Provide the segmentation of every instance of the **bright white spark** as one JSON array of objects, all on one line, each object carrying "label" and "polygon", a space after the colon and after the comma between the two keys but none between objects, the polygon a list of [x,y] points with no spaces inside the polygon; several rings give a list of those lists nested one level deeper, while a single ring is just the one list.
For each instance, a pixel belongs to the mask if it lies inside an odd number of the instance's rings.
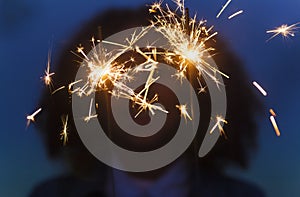
[{"label": "bright white spark", "polygon": [[243,10],[240,10],[236,12],[228,17],[229,20],[243,13]]},{"label": "bright white spark", "polygon": [[285,38],[289,37],[290,36],[294,37],[296,32],[296,30],[300,28],[298,25],[300,24],[300,22],[296,23],[288,26],[289,25],[285,24],[284,24],[279,27],[275,28],[276,29],[266,31],[266,33],[273,33],[274,35],[270,37],[267,41],[271,40],[272,39],[280,34]]},{"label": "bright white spark", "polygon": [[277,136],[279,137],[281,134],[277,124],[274,116],[271,115],[270,118],[270,120],[272,124]]},{"label": "bright white spark", "polygon": [[27,115],[27,128],[29,126],[30,122],[35,122],[35,117],[40,111],[41,113],[42,108],[37,109],[34,113],[30,114],[32,115]]},{"label": "bright white spark", "polygon": [[267,92],[261,87],[263,86],[261,86],[255,81],[253,81],[253,85],[265,96],[267,96]]},{"label": "bright white spark", "polygon": [[219,18],[220,16],[229,4],[230,4],[231,0],[228,0],[224,6],[222,6],[222,8],[217,15],[216,18]]}]

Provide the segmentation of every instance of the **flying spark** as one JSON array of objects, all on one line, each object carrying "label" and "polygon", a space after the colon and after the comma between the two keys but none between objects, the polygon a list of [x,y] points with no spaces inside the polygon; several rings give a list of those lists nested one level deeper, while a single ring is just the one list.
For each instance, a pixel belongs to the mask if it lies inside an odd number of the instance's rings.
[{"label": "flying spark", "polygon": [[296,30],[300,28],[298,25],[300,24],[300,22],[296,23],[288,26],[289,25],[285,24],[284,24],[279,27],[275,28],[276,29],[266,31],[266,33],[273,33],[274,35],[270,37],[267,41],[268,41],[279,35],[281,35],[285,38],[288,38],[290,36],[294,37],[296,32]]},{"label": "flying spark", "polygon": [[277,136],[279,137],[281,134],[277,124],[274,116],[271,115],[270,118],[270,120],[272,124]]},{"label": "flying spark", "polygon": [[241,11],[238,11],[228,17],[229,20],[243,13],[243,10],[239,10]]},{"label": "flying spark", "polygon": [[230,4],[231,0],[228,0],[224,6],[222,6],[222,8],[217,15],[216,18],[219,18],[220,16],[229,4]]},{"label": "flying spark", "polygon": [[272,116],[276,117],[277,116],[274,110],[272,109],[269,110],[269,111]]},{"label": "flying spark", "polygon": [[30,115],[27,116],[27,128],[30,124],[30,122],[35,122],[35,116],[39,113],[41,112],[42,108],[39,108],[39,109],[35,111],[35,112]]},{"label": "flying spark", "polygon": [[261,87],[263,86],[261,86],[255,81],[253,81],[253,85],[261,92],[263,96],[267,96],[267,92]]},{"label": "flying spark", "polygon": [[53,95],[59,91],[65,88],[65,86],[62,86],[58,88],[51,93]]}]

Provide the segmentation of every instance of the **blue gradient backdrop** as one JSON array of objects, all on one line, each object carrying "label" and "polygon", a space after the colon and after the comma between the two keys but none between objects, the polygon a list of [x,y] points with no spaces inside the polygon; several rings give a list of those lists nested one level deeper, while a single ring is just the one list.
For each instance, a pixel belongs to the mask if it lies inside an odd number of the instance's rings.
[{"label": "blue gradient backdrop", "polygon": [[[0,138],[0,196],[7,197],[27,196],[33,186],[44,179],[61,173],[64,168],[60,163],[48,161],[44,148],[36,131],[31,127],[26,131],[26,114],[37,108],[36,104],[43,85],[39,77],[43,75],[47,59],[47,54],[52,42],[53,46],[53,55],[57,54],[61,46],[74,31],[79,28],[81,23],[87,20],[96,13],[111,7],[138,7],[152,2],[139,0],[113,0],[109,1],[95,0],[48,0],[0,0],[0,55],[1,75],[0,79],[1,105],[0,119],[1,123]],[[233,0],[220,18],[216,19],[216,15],[225,1],[190,0],[185,3],[191,8],[191,13],[197,12],[199,18],[207,19],[209,24],[214,26],[230,45],[233,50],[243,61],[253,80],[260,82],[268,91],[270,96],[266,98],[266,105],[275,108],[278,113],[278,121],[282,134],[281,138],[276,137],[266,113],[265,118],[260,120],[259,150],[253,159],[251,167],[248,171],[231,170],[230,173],[257,183],[263,188],[268,196],[275,197],[286,196],[295,197],[300,195],[300,132],[299,128],[300,118],[299,90],[300,58],[300,33],[290,39],[284,39],[278,37],[266,43],[269,36],[266,31],[284,23],[294,23],[300,21],[300,1],[292,0],[263,0],[239,1]],[[226,17],[242,8],[245,13],[229,21]]]}]

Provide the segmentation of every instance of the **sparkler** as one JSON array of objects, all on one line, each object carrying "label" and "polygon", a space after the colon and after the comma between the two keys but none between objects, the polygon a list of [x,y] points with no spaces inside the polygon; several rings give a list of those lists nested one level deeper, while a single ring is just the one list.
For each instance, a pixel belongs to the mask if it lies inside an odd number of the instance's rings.
[{"label": "sparkler", "polygon": [[39,108],[39,109],[35,111],[35,112],[30,115],[27,116],[27,128],[30,124],[30,122],[35,122],[35,116],[42,111],[42,108]]},{"label": "sparkler", "polygon": [[[156,58],[158,54],[155,47],[148,46],[151,52],[143,52],[135,43],[146,34],[149,29],[153,27],[165,37],[167,38],[172,49],[166,51],[159,54],[165,56],[166,60],[178,65],[178,72],[173,75],[180,81],[186,76],[188,67],[192,65],[197,69],[198,73],[197,79],[201,87],[199,93],[205,91],[205,87],[201,86],[199,78],[206,75],[218,84],[218,82],[215,76],[217,72],[228,78],[228,76],[212,66],[204,60],[204,54],[213,51],[213,48],[208,48],[204,45],[208,40],[212,39],[218,32],[212,32],[213,27],[205,27],[206,20],[196,21],[196,15],[192,18],[189,17],[188,9],[185,8],[183,0],[176,0],[177,7],[175,11],[170,10],[166,3],[166,12],[161,6],[162,2],[154,3],[149,10],[150,13],[156,14],[155,19],[150,26],[145,28],[139,32],[134,32],[131,37],[126,39],[127,44],[96,40],[93,36],[91,40],[93,48],[89,56],[84,52],[84,47],[80,45],[77,47],[77,51],[81,56],[84,65],[88,71],[87,81],[79,80],[59,88],[52,92],[53,94],[67,87],[70,94],[76,93],[79,96],[87,96],[99,90],[108,90],[107,84],[111,83],[114,88],[108,92],[113,96],[119,98],[124,98],[132,101],[139,106],[135,119],[143,110],[149,110],[153,116],[157,110],[165,113],[169,112],[154,103],[158,100],[159,95],[155,94],[153,98],[147,99],[150,86],[158,80],[160,76],[154,77],[154,73],[157,65]],[[130,58],[127,62],[119,63],[114,61],[128,50],[132,50],[145,57],[145,62],[134,68],[124,67],[128,61],[134,62],[134,57]],[[137,93],[130,87],[125,84],[134,78],[133,75],[138,72],[149,72],[145,86],[141,91]],[[62,117],[63,129],[60,134],[65,146],[68,137],[67,128],[68,116]],[[45,72],[44,81],[46,85],[50,85],[52,80],[51,76],[55,74],[50,72],[50,54],[49,52],[47,69]],[[178,105],[177,107],[185,119],[193,120],[187,111],[186,105]],[[100,42],[113,45],[119,48],[116,53],[109,52],[102,46]],[[96,113],[94,116],[91,112],[93,100],[91,100],[88,116],[83,119],[87,122],[92,118],[98,117]],[[72,90],[72,86],[80,82],[84,82],[82,86]],[[222,10],[231,2],[229,0]],[[100,43],[96,48],[95,41]],[[176,15],[179,10],[181,16]]]},{"label": "sparkler", "polygon": [[[205,26],[206,22],[204,19],[199,22],[197,22],[195,14],[193,18],[188,17],[188,10],[184,6],[184,1],[177,1],[177,7],[174,12],[166,5],[166,11],[161,7],[161,3],[156,3],[150,8],[160,14],[155,16],[155,21],[152,21],[152,25],[155,26],[156,30],[162,34],[169,42],[171,49],[165,53],[166,59],[174,59],[174,57],[179,57],[179,61],[175,61],[178,65],[178,71],[175,75],[178,79],[182,80],[186,73],[186,68],[191,65],[195,66],[199,73],[198,78],[203,74],[207,76],[215,82],[219,83],[214,74],[219,73],[228,79],[229,76],[217,69],[213,67],[207,62],[206,63],[204,53],[214,51],[214,48],[205,46],[206,42],[211,39],[219,33],[215,32],[212,33],[213,26],[208,28]],[[183,15],[180,17],[175,14],[179,11]]]},{"label": "sparkler", "polygon": [[[198,71],[197,79],[200,86],[198,94],[206,91],[200,82],[199,78],[207,76],[217,84],[221,83],[217,80],[216,75],[218,73],[227,78],[230,77],[205,61],[205,54],[212,52],[214,48],[205,46],[207,41],[214,38],[218,33],[212,31],[214,26],[206,27],[206,20],[197,21],[197,16],[190,17],[189,12],[184,5],[184,0],[175,0],[177,7],[173,12],[166,3],[166,9],[162,9],[162,1],[153,4],[148,12],[155,14],[155,19],[150,26],[145,28],[139,32],[134,32],[131,37],[126,39],[126,43],[116,43],[108,41],[97,40],[93,37],[91,40],[93,48],[89,56],[84,52],[84,47],[80,45],[76,49],[83,61],[83,65],[87,68],[88,72],[87,81],[81,79],[59,88],[52,92],[53,94],[67,87],[70,94],[76,93],[79,96],[88,96],[100,89],[105,91],[108,90],[113,97],[131,100],[135,104],[139,105],[138,111],[135,118],[143,111],[148,110],[154,115],[156,110],[167,114],[169,112],[154,103],[160,98],[156,93],[153,98],[149,99],[148,94],[150,86],[158,80],[159,76],[154,77],[155,70],[158,63],[156,60],[157,55],[163,55],[166,61],[178,65],[177,71],[173,76],[182,82],[183,78],[188,74],[188,68],[193,65]],[[149,45],[150,52],[144,52],[136,45],[137,41],[143,37],[150,28],[154,28],[164,36],[168,41],[171,47],[164,52],[157,53],[157,50]],[[127,67],[126,63],[135,61],[132,56],[128,61],[121,63],[114,61],[128,50],[132,50],[141,55],[145,58],[145,62],[135,68]],[[136,72],[149,72],[147,80],[143,89],[137,93],[130,87],[125,84],[133,79]],[[294,36],[295,31],[300,23],[296,23],[290,26],[284,25],[273,30],[266,31],[269,33],[275,33],[269,40],[280,34],[285,37]],[[50,63],[51,55],[49,51],[47,66],[43,79],[46,86],[51,86],[52,82],[52,77],[55,73],[50,71]],[[68,138],[67,128],[68,120],[68,115],[62,117],[63,129],[60,134],[64,146],[67,142]],[[227,122],[222,116],[216,116],[216,123],[211,130],[210,133],[217,129],[226,137],[222,124]],[[185,121],[193,119],[188,113],[186,105],[176,105]],[[270,118],[277,135],[281,135],[275,120],[276,113],[270,110],[271,115]],[[118,47],[117,53],[107,52],[108,51],[100,43],[111,44]],[[93,98],[91,99],[88,116],[84,118],[84,121],[89,122],[91,118],[96,118],[97,114],[92,115]],[[228,0],[219,12],[215,18],[219,18],[232,0]],[[253,84],[265,97],[267,93],[255,80]],[[28,125],[41,110],[41,108],[31,115],[27,116]],[[243,10],[240,10],[227,17],[231,19],[244,12]],[[79,82],[83,82],[82,86],[72,90],[73,86]],[[112,84],[114,90],[109,90],[108,84]],[[100,44],[96,47],[95,42],[99,42]],[[98,102],[95,107],[98,108]]]},{"label": "sparkler", "polygon": [[275,28],[276,29],[266,31],[266,33],[273,33],[274,35],[270,37],[267,41],[268,41],[281,34],[284,38],[288,38],[290,36],[294,37],[296,32],[296,30],[300,28],[298,25],[300,24],[300,22],[287,26],[289,25],[285,24],[284,24],[279,27]]}]

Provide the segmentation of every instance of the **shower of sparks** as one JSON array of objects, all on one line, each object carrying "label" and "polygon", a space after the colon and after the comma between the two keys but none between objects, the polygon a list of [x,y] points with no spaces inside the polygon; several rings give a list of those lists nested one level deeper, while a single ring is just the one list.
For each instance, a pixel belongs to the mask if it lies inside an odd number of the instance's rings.
[{"label": "shower of sparks", "polygon": [[229,20],[243,13],[243,10],[239,10],[241,11],[238,11],[228,17]]},{"label": "shower of sparks", "polygon": [[255,81],[253,81],[253,85],[260,91],[263,96],[267,96],[267,92]]},{"label": "shower of sparks", "polygon": [[285,24],[284,24],[279,27],[275,28],[276,29],[266,31],[266,33],[273,33],[274,35],[270,37],[267,41],[268,41],[279,35],[281,35],[285,38],[288,38],[290,36],[294,37],[296,32],[296,30],[300,28],[298,25],[300,25],[300,22],[296,23],[288,26],[289,25]]},{"label": "shower of sparks", "polygon": [[39,108],[39,109],[35,111],[35,112],[30,115],[27,115],[27,128],[30,124],[30,122],[35,122],[35,117],[40,111],[41,113],[42,108]]},{"label": "shower of sparks", "polygon": [[[216,36],[218,32],[212,32],[213,27],[208,28],[205,26],[206,22],[205,20],[197,21],[195,14],[193,18],[189,18],[188,11],[184,6],[184,1],[178,0],[177,3],[177,7],[174,12],[173,12],[166,3],[166,9],[161,8],[161,3],[157,3],[152,5],[151,9],[156,11],[155,20],[151,22],[158,32],[159,32],[167,39],[171,47],[170,51],[165,52],[166,59],[178,65],[178,72],[174,75],[177,79],[182,80],[187,73],[185,72],[189,66],[194,66],[197,70],[200,78],[202,74],[207,76],[211,79],[218,84],[219,82],[216,77],[216,74],[219,73],[228,79],[230,77],[208,63],[205,59],[211,56],[204,56],[215,49],[211,47],[206,47],[206,42]],[[181,13],[181,17],[177,15],[178,12]],[[178,59],[174,58],[178,56]]]},{"label": "shower of sparks", "polygon": [[222,6],[222,8],[217,15],[216,18],[219,18],[220,16],[229,4],[230,4],[231,0],[228,0],[224,6]]},{"label": "shower of sparks", "polygon": [[52,84],[52,77],[51,79],[52,75],[56,74],[54,72],[50,72],[51,57],[51,53],[49,50],[48,54],[47,69],[46,67],[45,74],[42,78],[44,82],[47,86],[51,86]]},{"label": "shower of sparks", "polygon": [[277,136],[279,137],[281,134],[277,124],[274,116],[272,114],[270,117],[270,120],[272,124]]},{"label": "shower of sparks", "polygon": [[[213,26],[206,27],[206,20],[197,21],[196,15],[190,18],[188,9],[184,5],[184,0],[175,0],[177,7],[173,12],[166,3],[164,10],[161,6],[162,1],[153,4],[148,12],[155,14],[154,19],[148,27],[144,27],[141,31],[136,31],[122,43],[117,43],[105,40],[96,40],[94,37],[90,40],[92,44],[92,49],[87,56],[82,45],[77,46],[77,53],[71,52],[82,59],[82,66],[86,68],[87,72],[86,77],[60,87],[52,92],[53,94],[67,87],[69,94],[75,94],[81,97],[90,95],[98,91],[108,91],[112,97],[127,99],[138,105],[138,111],[135,117],[147,109],[153,116],[158,111],[165,113],[170,113],[166,110],[157,104],[159,98],[159,94],[154,94],[153,98],[149,98],[148,92],[152,84],[158,80],[161,76],[155,76],[157,65],[157,55],[162,56],[167,61],[177,65],[177,71],[171,76],[176,76],[178,80],[182,81],[189,70],[188,68],[192,66],[196,68],[196,78],[200,84],[199,93],[204,92],[206,87],[203,87],[199,79],[203,77],[207,77],[212,80],[218,85],[220,83],[216,77],[218,73],[227,78],[230,78],[205,60],[211,58],[211,55],[206,55],[214,51],[214,48],[205,46],[207,41],[214,38],[218,33],[213,31]],[[157,52],[157,49],[149,42],[148,52],[143,52],[136,43],[152,28],[159,32],[168,40],[170,47],[163,52]],[[126,84],[134,79],[134,75],[138,72],[147,72],[148,76],[143,89],[137,92]],[[127,62],[116,62],[116,59],[128,51],[133,51],[142,56],[146,61],[134,67],[129,67],[125,64],[135,62],[134,57],[129,58]],[[68,121],[68,116],[62,116],[63,129],[60,133],[64,146],[68,139],[67,127]],[[50,72],[50,54],[49,52],[48,59],[47,69],[43,78],[46,85],[51,85],[53,72]],[[193,118],[188,113],[186,105],[179,105],[177,106],[185,120]],[[87,122],[92,118],[96,118],[98,114],[92,114],[93,99],[91,99],[88,116],[83,119]],[[227,122],[223,119],[217,117],[217,126],[222,134],[224,132],[220,125],[220,122]],[[112,45],[118,48],[109,52],[104,46],[104,44]],[[219,14],[220,15],[232,0],[229,0],[222,9]],[[29,116],[30,120],[34,120],[34,115]],[[79,85],[73,90],[75,84]],[[95,107],[98,108],[98,102]],[[112,91],[109,87],[113,87]]]},{"label": "shower of sparks", "polygon": [[[108,90],[107,86],[108,82],[112,83],[114,89],[108,93],[117,98],[124,98],[132,101],[139,106],[139,110],[135,117],[137,117],[143,110],[149,110],[154,115],[156,110],[169,113],[161,107],[154,104],[158,99],[157,93],[152,99],[148,100],[147,96],[150,86],[160,77],[153,78],[153,77],[157,62],[155,60],[156,54],[156,50],[153,49],[152,53],[149,55],[141,51],[135,44],[148,30],[151,27],[145,27],[142,31],[133,33],[131,38],[126,39],[128,45],[107,41],[103,41],[104,43],[120,47],[114,55],[106,50],[101,44],[96,49],[93,38],[92,40],[94,47],[91,52],[90,58],[86,55],[82,46],[77,47],[77,52],[83,56],[84,64],[88,69],[88,79],[83,86],[72,91],[71,93],[77,93],[79,96],[88,95],[98,90]],[[117,58],[129,50],[133,50],[140,54],[145,58],[145,62],[135,68],[126,68],[125,64],[129,62],[134,62],[134,58],[122,63],[114,62]],[[133,89],[126,85],[127,82],[133,79],[136,72],[150,72],[144,88],[139,93],[135,93]],[[75,83],[83,81],[84,80],[79,80],[69,85],[69,91]],[[89,120],[91,116],[89,115],[86,120]],[[150,58],[153,54],[154,59]]]},{"label": "shower of sparks", "polygon": [[187,117],[189,120],[193,120],[192,119],[187,110],[187,106],[185,105],[176,105],[176,108],[178,108],[180,112],[182,117],[184,117],[184,118],[187,122]]},{"label": "shower of sparks", "polygon": [[93,103],[93,98],[91,98],[89,110],[88,116],[84,118],[84,121],[88,122],[93,118],[95,118],[99,115],[95,114],[93,116],[91,112]]},{"label": "shower of sparks", "polygon": [[223,117],[219,116],[217,116],[216,119],[216,123],[212,128],[210,131],[210,134],[212,134],[217,127],[218,129],[220,133],[220,134],[225,136],[225,139],[226,137],[227,139],[226,134],[221,124],[222,123],[226,124],[228,123]]},{"label": "shower of sparks", "polygon": [[61,118],[63,126],[63,128],[60,134],[61,138],[62,142],[63,140],[63,145],[67,145],[66,144],[68,140],[68,132],[67,134],[68,126],[68,115],[64,115],[66,116],[62,116]]}]

